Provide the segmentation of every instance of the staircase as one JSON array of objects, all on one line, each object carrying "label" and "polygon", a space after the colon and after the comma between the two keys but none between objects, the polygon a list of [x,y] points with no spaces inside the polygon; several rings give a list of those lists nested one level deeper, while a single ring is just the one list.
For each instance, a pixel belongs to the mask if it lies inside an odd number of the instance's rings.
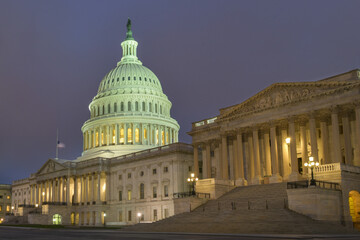
[{"label": "staircase", "polygon": [[125,231],[167,232],[187,232],[210,233],[256,233],[279,234],[285,233],[290,234],[320,234],[347,233],[354,232],[338,224],[329,223],[315,220],[287,209],[287,202],[286,183],[275,183],[277,184],[256,185],[236,188],[216,200],[211,200],[191,212],[179,214],[169,218],[150,224],[141,224],[125,227]]}]

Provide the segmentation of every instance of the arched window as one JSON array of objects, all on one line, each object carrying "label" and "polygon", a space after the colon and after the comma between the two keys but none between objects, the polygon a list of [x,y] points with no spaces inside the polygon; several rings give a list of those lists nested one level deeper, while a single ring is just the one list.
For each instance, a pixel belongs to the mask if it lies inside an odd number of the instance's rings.
[{"label": "arched window", "polygon": [[104,115],[105,111],[105,106],[103,104],[102,108],[102,112],[101,115]]},{"label": "arched window", "polygon": [[132,135],[132,128],[131,127],[127,129],[127,135],[128,143],[132,143],[133,142]]},{"label": "arched window", "polygon": [[144,199],[144,185],[142,182],[140,185],[140,199]]},{"label": "arched window", "polygon": [[128,111],[131,111],[131,102],[129,100],[128,105]]},{"label": "arched window", "polygon": [[120,131],[120,135],[119,142],[122,144],[124,144],[125,140],[124,139],[124,128],[121,128]]},{"label": "arched window", "polygon": [[135,103],[135,111],[139,111],[139,108],[137,100]]},{"label": "arched window", "polygon": [[136,128],[135,131],[135,141],[137,144],[140,140],[139,128]]},{"label": "arched window", "polygon": [[108,109],[107,113],[111,113],[111,107],[109,103],[108,105]]},{"label": "arched window", "polygon": [[160,105],[160,114],[162,114],[162,105]]},{"label": "arched window", "polygon": [[123,112],[124,110],[124,102],[121,102],[120,107],[120,111]]},{"label": "arched window", "polygon": [[142,111],[145,111],[145,102],[142,102]]},{"label": "arched window", "polygon": [[155,106],[155,113],[159,112],[158,111],[157,107],[158,107],[156,103]]},{"label": "arched window", "polygon": [[114,103],[114,111],[116,114],[117,110],[117,103]]}]

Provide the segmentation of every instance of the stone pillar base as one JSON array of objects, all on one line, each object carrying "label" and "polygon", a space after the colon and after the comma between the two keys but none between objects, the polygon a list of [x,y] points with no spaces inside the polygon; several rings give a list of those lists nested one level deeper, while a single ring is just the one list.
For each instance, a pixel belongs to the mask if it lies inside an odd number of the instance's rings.
[{"label": "stone pillar base", "polygon": [[297,172],[292,172],[288,177],[288,179],[286,180],[291,181],[297,181],[302,180],[302,179],[301,175]]},{"label": "stone pillar base", "polygon": [[276,175],[272,175],[269,179],[269,183],[277,183],[282,182],[282,177],[278,174],[274,174]]},{"label": "stone pillar base", "polygon": [[246,180],[242,178],[235,180],[235,185],[238,186],[247,186],[248,184],[247,180]]},{"label": "stone pillar base", "polygon": [[262,184],[262,178],[260,176],[256,176],[250,180],[249,185],[257,185]]}]

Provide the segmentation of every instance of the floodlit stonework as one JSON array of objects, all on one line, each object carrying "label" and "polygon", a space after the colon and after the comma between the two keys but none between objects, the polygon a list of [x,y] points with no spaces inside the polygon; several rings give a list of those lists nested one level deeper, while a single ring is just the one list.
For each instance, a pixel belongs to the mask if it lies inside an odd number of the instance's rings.
[{"label": "floodlit stonework", "polygon": [[[343,192],[340,199],[337,194],[326,193],[322,191],[308,190],[313,192],[301,196],[292,189],[289,206],[316,219],[325,219],[329,214],[325,212],[312,212],[318,202],[313,206],[300,206],[313,197],[329,204],[328,210],[333,211],[332,220],[350,222],[353,215],[360,210],[354,198],[349,199],[349,192],[353,190],[360,192],[360,70],[356,69],[345,73],[313,82],[275,83],[242,103],[221,109],[219,116],[192,123],[192,130],[188,133],[192,136],[194,149],[194,170],[201,179],[197,184],[197,191],[204,192],[214,192],[212,196],[216,198],[224,193],[224,184],[233,187],[238,186],[300,181],[310,179],[310,169],[303,165],[311,159],[320,166],[314,165],[314,179],[325,183],[318,182],[316,186],[329,190],[336,185]],[[287,185],[290,187],[301,187],[299,183]],[[338,214],[341,208],[343,213]]]},{"label": "floodlit stonework", "polygon": [[179,125],[170,115],[171,103],[163,92],[160,82],[154,73],[143,65],[137,58],[137,43],[132,36],[131,25],[129,20],[126,40],[122,42],[123,56],[117,66],[106,75],[101,82],[97,94],[89,105],[90,117],[81,128],[83,133],[83,154],[75,160],[49,159],[39,170],[28,178],[13,182],[13,217],[9,216],[9,222],[15,221],[42,224],[86,225],[90,226],[134,224],[140,221],[145,222],[157,221],[185,211],[189,211],[190,204],[201,204],[201,200],[189,202],[174,198],[174,194],[190,191],[186,181],[193,164],[193,149],[191,145],[178,142]]}]

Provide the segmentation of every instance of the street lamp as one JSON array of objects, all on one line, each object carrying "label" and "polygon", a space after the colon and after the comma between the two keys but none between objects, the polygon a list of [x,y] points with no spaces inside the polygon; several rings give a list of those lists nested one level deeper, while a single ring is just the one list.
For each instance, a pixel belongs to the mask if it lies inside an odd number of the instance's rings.
[{"label": "street lamp", "polygon": [[285,142],[288,144],[290,144],[291,140],[290,137],[289,137],[285,139]]},{"label": "street lamp", "polygon": [[138,220],[139,218],[139,224],[141,220],[142,213],[138,212],[137,214]]},{"label": "street lamp", "polygon": [[192,189],[191,194],[194,195],[195,195],[195,183],[199,180],[197,179],[199,178],[195,177],[195,173],[191,173],[190,176],[191,177],[187,179],[187,181],[190,185],[191,183]]},{"label": "street lamp", "polygon": [[105,223],[106,213],[104,211],[103,215],[104,219],[104,226],[105,228]]},{"label": "street lamp", "polygon": [[316,184],[313,173],[313,170],[315,166],[319,166],[319,163],[318,162],[314,162],[314,159],[311,155],[309,158],[309,161],[305,163],[304,164],[305,167],[309,167],[311,170],[311,177],[310,186],[316,186]]}]

